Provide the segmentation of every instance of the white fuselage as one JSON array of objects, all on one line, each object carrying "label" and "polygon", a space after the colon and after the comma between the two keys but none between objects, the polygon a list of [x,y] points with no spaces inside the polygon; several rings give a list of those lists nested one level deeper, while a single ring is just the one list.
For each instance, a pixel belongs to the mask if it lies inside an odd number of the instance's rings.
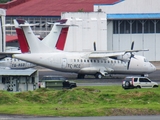
[{"label": "white fuselage", "polygon": [[106,74],[139,74],[139,75],[143,74],[147,74],[152,72],[156,70],[155,66],[150,63],[151,62],[146,61],[145,57],[136,55],[131,60],[130,65],[128,70],[127,67],[128,62],[124,62],[120,60],[117,60],[109,58],[89,58],[90,52],[69,52],[59,51],[61,52],[46,53],[42,53],[24,54],[15,54],[13,57],[30,62],[40,65],[44,67],[59,71],[68,72],[72,72],[84,74],[95,74],[96,72],[100,72]]},{"label": "white fuselage", "polygon": [[0,68],[9,69],[24,69],[34,67],[37,65],[28,62],[13,58],[7,57],[1,60],[0,61]]}]

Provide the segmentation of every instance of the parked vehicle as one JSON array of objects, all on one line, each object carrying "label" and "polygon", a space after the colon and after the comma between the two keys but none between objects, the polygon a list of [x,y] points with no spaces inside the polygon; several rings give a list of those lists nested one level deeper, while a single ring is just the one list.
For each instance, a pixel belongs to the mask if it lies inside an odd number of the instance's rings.
[{"label": "parked vehicle", "polygon": [[76,84],[74,81],[70,81],[65,78],[66,77],[58,76],[54,76],[50,75],[48,76],[43,76],[42,80],[39,82],[40,88],[48,88],[61,89],[65,89],[63,88],[67,89],[71,89],[78,86]]},{"label": "parked vehicle", "polygon": [[124,89],[139,88],[149,88],[158,87],[158,83],[152,81],[148,78],[147,77],[135,76],[129,76],[131,77],[126,77],[123,82],[122,85],[122,86]]}]

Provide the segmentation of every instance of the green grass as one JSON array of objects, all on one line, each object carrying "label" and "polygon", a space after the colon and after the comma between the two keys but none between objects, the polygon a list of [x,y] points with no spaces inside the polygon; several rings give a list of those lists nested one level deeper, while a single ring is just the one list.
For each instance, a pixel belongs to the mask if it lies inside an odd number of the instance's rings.
[{"label": "green grass", "polygon": [[2,91],[0,91],[0,114],[16,114],[46,116],[95,116],[128,115],[160,115],[160,88],[142,89],[135,89],[125,90],[120,86],[94,86],[92,87],[78,87],[74,89],[68,90],[59,90],[43,89],[39,89],[35,91],[13,93]]}]

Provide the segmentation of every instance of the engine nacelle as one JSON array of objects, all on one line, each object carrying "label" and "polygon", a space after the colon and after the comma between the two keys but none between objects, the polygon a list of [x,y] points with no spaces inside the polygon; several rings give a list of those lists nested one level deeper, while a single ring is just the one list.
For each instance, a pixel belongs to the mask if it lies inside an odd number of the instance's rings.
[{"label": "engine nacelle", "polygon": [[130,60],[131,54],[129,53],[125,53],[127,54],[117,56],[117,60],[128,61]]}]

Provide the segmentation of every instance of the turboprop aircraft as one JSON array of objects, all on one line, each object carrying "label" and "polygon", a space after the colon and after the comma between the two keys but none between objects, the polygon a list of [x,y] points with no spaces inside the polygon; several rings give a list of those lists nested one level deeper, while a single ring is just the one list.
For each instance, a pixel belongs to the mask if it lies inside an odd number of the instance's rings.
[{"label": "turboprop aircraft", "polygon": [[[78,74],[77,78],[84,78],[86,74],[87,75],[93,75],[97,78],[101,78],[103,76],[111,74],[120,74],[143,75],[141,76],[147,75],[152,72],[156,70],[155,66],[148,61],[144,56],[136,55],[133,54],[134,52],[147,51],[149,50],[133,50],[134,42],[133,42],[131,46],[131,50],[122,51],[102,52],[95,51],[89,52],[68,52],[64,51],[56,50],[43,44],[42,41],[36,40],[38,39],[34,34],[28,23],[25,21],[19,21],[17,20],[20,26],[24,32],[24,34],[27,40],[31,53],[19,54],[14,54],[13,57],[16,58],[30,62],[31,62],[44,67],[59,71],[68,72],[73,72]],[[39,52],[40,48],[44,48],[42,52]]]},{"label": "turboprop aircraft", "polygon": [[[64,19],[62,20],[57,21],[54,23],[50,23],[48,24],[53,24],[52,30],[50,32],[42,41],[42,43],[46,44],[48,46],[59,49],[59,50],[63,50],[66,39],[67,33],[68,33],[68,29],[69,25],[65,25],[64,23],[68,20]],[[0,64],[0,68],[7,69],[24,69],[33,67],[37,66],[35,64],[24,61],[10,57],[7,57],[5,55],[3,60],[1,57]],[[22,30],[18,25],[17,21],[14,20],[14,25],[15,26],[18,38],[18,40],[20,47],[21,51],[19,50],[10,51],[8,50],[5,52],[16,53],[25,53],[30,52],[29,49],[29,47],[24,34]],[[38,24],[30,24],[30,26],[36,25]],[[5,25],[8,26],[13,26],[13,25]],[[40,50],[43,51],[42,47]]]}]

